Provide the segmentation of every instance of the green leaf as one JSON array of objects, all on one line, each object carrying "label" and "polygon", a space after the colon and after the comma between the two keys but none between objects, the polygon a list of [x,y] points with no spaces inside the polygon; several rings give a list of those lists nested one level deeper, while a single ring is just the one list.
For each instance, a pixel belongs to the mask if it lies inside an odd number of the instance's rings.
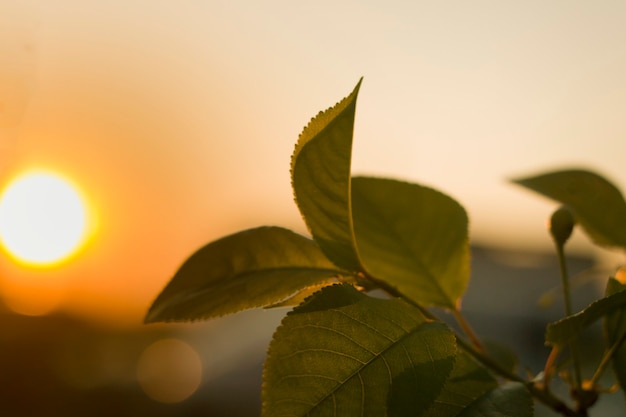
[{"label": "green leaf", "polygon": [[[486,369],[477,363],[466,353],[461,351],[457,353],[455,366],[441,393],[430,408],[420,417],[456,417],[464,409],[469,406],[476,400],[489,392],[498,386],[497,382]],[[407,417],[416,415],[414,414],[407,414]]]},{"label": "green leaf", "polygon": [[337,283],[347,283],[358,287],[358,282],[354,276],[338,276],[336,282],[332,282],[330,283],[325,281],[320,283],[309,286],[299,291],[299,292],[288,298],[275,304],[269,305],[265,307],[267,309],[283,307],[292,307],[301,304],[304,300],[325,287]]},{"label": "green leaf", "polygon": [[407,397],[402,394],[409,390],[418,398],[414,405],[417,411],[427,408],[438,395],[454,365],[456,346],[452,332],[442,323],[427,322],[418,310],[400,299],[376,299],[364,295],[348,285],[335,285],[323,289],[286,316],[274,336],[269,348],[263,376],[263,416],[386,416],[389,398],[401,401]]},{"label": "green leaf", "polygon": [[359,270],[359,261],[354,246],[350,204],[350,175],[353,131],[357,96],[361,82],[360,80],[352,93],[332,108],[318,114],[302,132],[296,145],[291,164],[292,184],[297,205],[314,239],[328,258],[338,265],[348,270]]},{"label": "green leaf", "polygon": [[469,252],[467,218],[465,211],[456,201],[432,189],[397,181],[368,178],[351,178],[350,171],[354,117],[360,81],[353,92],[334,107],[316,116],[301,134],[292,158],[292,183],[297,204],[314,239],[329,259],[342,268],[352,271],[365,271],[378,282],[384,281],[404,296],[420,304],[441,306],[454,309],[465,290],[469,277]]},{"label": "green leaf", "polygon": [[532,417],[534,414],[533,401],[531,396],[523,384],[515,382],[508,382],[499,387],[492,390],[463,410],[457,417]]},{"label": "green leaf", "polygon": [[585,230],[594,242],[601,246],[626,248],[626,202],[618,188],[603,177],[593,172],[582,170],[564,170],[512,181],[566,205],[573,213],[576,220]]},{"label": "green leaf", "polygon": [[323,283],[332,283],[342,272],[328,260],[313,241],[286,229],[275,227],[261,227],[240,232],[215,241],[198,250],[182,265],[173,278],[153,303],[146,317],[146,322],[170,321],[183,321],[212,318],[252,308],[267,306],[281,302],[307,287]]},{"label": "green leaf", "polygon": [[626,308],[626,291],[620,291],[605,297],[594,302],[582,311],[578,313],[548,325],[546,335],[546,343],[550,345],[557,345],[562,346],[568,343],[582,332],[587,327],[608,314],[618,310]]},{"label": "green leaf", "polygon": [[364,270],[375,279],[384,281],[415,302],[425,305],[434,305],[455,309],[466,288],[470,272],[470,256],[468,238],[468,220],[464,208],[453,199],[435,190],[415,184],[386,179],[355,177],[352,182],[352,202],[355,234],[359,253]]},{"label": "green leaf", "polygon": [[[612,346],[620,340],[626,333],[626,307],[605,315],[604,323],[605,335],[607,346]],[[614,372],[621,387],[624,394],[626,395],[626,342],[622,341],[621,347],[614,353],[612,363]],[[606,292],[607,296],[626,293],[626,283],[622,283],[616,279],[611,278],[608,283]]]}]

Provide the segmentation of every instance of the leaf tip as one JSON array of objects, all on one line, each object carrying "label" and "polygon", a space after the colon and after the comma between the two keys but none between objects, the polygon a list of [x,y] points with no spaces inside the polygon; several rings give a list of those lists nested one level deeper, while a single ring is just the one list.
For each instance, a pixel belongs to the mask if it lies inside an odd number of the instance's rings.
[{"label": "leaf tip", "polygon": [[143,319],[143,324],[152,324],[163,321],[159,318],[159,315],[155,308],[155,305],[153,304],[145,315]]},{"label": "leaf tip", "polygon": [[295,165],[295,161],[300,151],[308,141],[309,141],[314,137],[344,110],[349,105],[355,101],[361,86],[364,77],[361,77],[350,94],[342,99],[334,105],[322,111],[319,111],[315,116],[310,119],[309,123],[305,126],[300,134],[293,153],[292,154],[292,159],[291,168],[292,174]]}]

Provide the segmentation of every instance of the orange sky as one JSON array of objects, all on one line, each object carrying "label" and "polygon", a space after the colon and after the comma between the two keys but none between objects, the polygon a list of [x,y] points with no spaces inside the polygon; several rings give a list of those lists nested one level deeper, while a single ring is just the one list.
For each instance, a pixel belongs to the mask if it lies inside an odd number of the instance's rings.
[{"label": "orange sky", "polygon": [[602,171],[625,189],[626,109],[626,5],[622,2],[553,1],[503,2],[352,1],[303,3],[286,1],[199,2],[141,1],[85,2],[84,1],[4,1],[0,6],[0,129],[1,184],[27,167],[53,168],[72,178],[83,188],[97,214],[98,232],[79,256],[56,268],[33,270],[13,264],[7,257],[0,257],[0,289],[4,299],[22,298],[38,304],[37,292],[48,299],[57,292],[64,308],[94,317],[138,323],[145,309],[178,266],[197,247],[224,234],[263,224],[276,224],[304,231],[290,193],[289,160],[297,136],[310,117],[343,97],[364,76],[357,113],[354,171],[406,178],[436,187],[455,197],[468,208],[475,238],[510,245],[549,245],[543,226],[552,205],[504,182],[506,178],[550,168],[583,164]]}]

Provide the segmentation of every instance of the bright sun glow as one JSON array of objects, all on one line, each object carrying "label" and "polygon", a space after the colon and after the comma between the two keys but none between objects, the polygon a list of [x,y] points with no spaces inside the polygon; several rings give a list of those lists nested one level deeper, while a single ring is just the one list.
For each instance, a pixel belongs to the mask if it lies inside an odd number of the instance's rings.
[{"label": "bright sun glow", "polygon": [[20,262],[35,265],[48,265],[64,260],[75,252],[84,240],[87,222],[85,206],[76,188],[67,180],[56,174],[49,172],[31,172],[13,180],[3,192],[0,201],[0,241],[5,250]]}]

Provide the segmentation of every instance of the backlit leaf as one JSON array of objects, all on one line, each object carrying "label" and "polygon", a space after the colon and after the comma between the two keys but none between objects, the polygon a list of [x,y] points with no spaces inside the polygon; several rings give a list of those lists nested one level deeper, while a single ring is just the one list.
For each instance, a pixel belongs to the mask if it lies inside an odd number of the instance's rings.
[{"label": "backlit leaf", "polygon": [[[264,371],[262,416],[322,416],[347,417],[382,416],[387,415],[388,400],[407,398],[402,394],[409,390],[419,397],[414,405],[417,411],[427,408],[438,395],[454,365],[456,347],[454,335],[443,323],[427,322],[418,310],[400,299],[376,299],[364,295],[348,285],[335,285],[321,290],[284,318],[270,345]],[[396,393],[391,391],[395,381]]]},{"label": "backlit leaf", "polygon": [[626,248],[626,202],[618,188],[603,177],[593,172],[582,170],[567,170],[548,173],[532,177],[512,181],[526,187],[566,205],[572,212],[576,220],[585,230],[594,242],[602,246]]},{"label": "backlit leaf", "polygon": [[405,296],[420,304],[441,306],[453,309],[467,287],[470,271],[470,258],[468,238],[468,220],[464,208],[453,199],[433,189],[414,184],[394,180],[363,177],[354,177],[352,183],[352,198],[354,227],[358,250],[364,270],[376,279],[385,281]]},{"label": "backlit leaf", "polygon": [[532,417],[534,414],[533,400],[530,394],[523,384],[515,382],[507,382],[491,391],[477,400],[461,412],[457,417]]},{"label": "backlit leaf", "polygon": [[[477,363],[468,354],[461,351],[457,353],[455,365],[453,370],[445,384],[443,389],[434,403],[421,417],[456,417],[464,409],[469,406],[476,400],[489,392],[498,386],[497,382],[486,369]],[[414,414],[407,414],[407,417],[416,415]]]},{"label": "backlit leaf", "polygon": [[546,343],[552,345],[563,345],[569,342],[580,334],[587,327],[608,314],[626,308],[626,291],[619,291],[594,302],[582,311],[578,313],[548,325],[546,335]]},{"label": "backlit leaf", "polygon": [[[626,334],[626,306],[605,316],[604,324],[605,336],[607,342],[607,346],[612,346]],[[614,354],[612,363],[614,371],[624,394],[626,394],[626,342],[622,342],[621,346]],[[611,278],[608,283],[606,292],[607,296],[619,293],[626,293],[626,283],[622,283],[615,279]]]},{"label": "backlit leaf", "polygon": [[215,241],[198,250],[184,263],[150,308],[145,322],[172,321],[183,321],[213,318],[247,309],[272,305],[288,299],[301,290],[314,285],[333,282],[342,272],[326,258],[317,245],[311,240],[288,230],[276,227],[261,227],[240,232]]},{"label": "backlit leaf", "polygon": [[292,184],[297,205],[314,239],[326,255],[336,264],[348,270],[359,270],[358,257],[354,248],[350,203],[350,177],[353,131],[357,96],[361,82],[359,81],[353,92],[335,106],[317,115],[302,132],[296,145],[291,164]]},{"label": "backlit leaf", "polygon": [[[323,282],[318,284],[317,284],[304,288],[297,293],[290,297],[286,299],[275,304],[269,305],[265,307],[267,309],[285,307],[292,307],[301,304],[304,300],[328,285],[332,285],[333,283]],[[355,280],[351,279],[351,277],[338,277],[337,282],[346,282],[356,284]]]}]

